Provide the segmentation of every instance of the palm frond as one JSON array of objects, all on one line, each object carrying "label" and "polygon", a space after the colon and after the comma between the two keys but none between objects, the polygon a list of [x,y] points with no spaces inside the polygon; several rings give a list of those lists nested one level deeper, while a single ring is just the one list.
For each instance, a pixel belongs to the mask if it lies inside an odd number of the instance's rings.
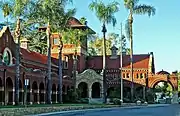
[{"label": "palm frond", "polygon": [[119,3],[117,2],[113,2],[107,5],[105,5],[102,1],[98,2],[96,1],[95,3],[94,0],[89,6],[89,8],[91,11],[95,11],[95,13],[97,17],[100,21],[100,22],[108,24],[111,24],[112,23],[114,27],[116,25],[117,21],[114,15],[115,13],[119,11]]},{"label": "palm frond", "polygon": [[156,10],[153,6],[142,4],[143,5],[138,5],[134,7],[133,12],[135,14],[148,14],[148,16],[152,16],[155,15]]}]

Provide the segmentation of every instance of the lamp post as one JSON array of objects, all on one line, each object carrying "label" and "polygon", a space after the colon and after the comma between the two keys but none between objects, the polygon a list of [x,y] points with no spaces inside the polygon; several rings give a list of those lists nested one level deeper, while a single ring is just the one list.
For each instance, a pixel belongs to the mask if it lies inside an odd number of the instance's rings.
[{"label": "lamp post", "polygon": [[106,103],[106,42],[105,35],[107,31],[107,30],[104,22],[102,27],[103,37],[103,67],[102,71],[103,77],[103,91],[104,103]]},{"label": "lamp post", "polygon": [[123,103],[123,77],[122,73],[123,63],[123,41],[125,37],[122,33],[122,22],[121,24],[121,32],[120,45],[120,84],[121,94],[120,92],[121,96],[120,94],[121,98],[121,103]]}]

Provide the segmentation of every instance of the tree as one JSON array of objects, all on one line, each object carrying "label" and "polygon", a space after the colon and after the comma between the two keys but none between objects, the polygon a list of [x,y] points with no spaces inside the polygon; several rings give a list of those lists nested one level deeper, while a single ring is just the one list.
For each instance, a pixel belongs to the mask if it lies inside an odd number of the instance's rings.
[{"label": "tree", "polygon": [[133,102],[134,92],[133,77],[133,32],[132,28],[133,24],[132,26],[133,22],[133,16],[134,14],[141,15],[148,14],[148,16],[154,15],[155,13],[155,8],[152,6],[144,4],[138,4],[139,2],[139,0],[124,0],[124,4],[127,9],[128,9],[129,13],[128,19],[126,25],[126,29],[127,35],[130,41],[130,57],[131,73],[130,72],[132,81],[131,88],[131,99]]},{"label": "tree", "polygon": [[107,24],[113,24],[114,27],[116,24],[116,19],[114,15],[115,13],[119,11],[119,3],[117,2],[113,2],[107,5],[106,5],[101,1],[97,2],[99,1],[92,1],[94,2],[90,3],[89,8],[91,11],[95,12],[96,15],[100,22],[103,23],[103,30],[102,28],[103,36],[103,68],[102,72],[103,76],[103,84],[104,92],[103,90],[104,98],[104,103],[106,103],[106,90],[107,92],[106,83],[106,79],[105,75],[106,69],[106,44],[105,33],[107,32],[106,25]]},{"label": "tree", "polygon": [[87,40],[87,38],[86,38],[89,33],[89,31],[87,28],[86,30],[76,29],[68,28],[70,29],[66,29],[63,33],[62,31],[62,39],[63,43],[69,44],[73,44],[74,46],[74,50],[73,65],[73,77],[74,87],[74,91],[76,91],[76,76],[77,66],[77,62],[78,58],[76,57],[78,57],[77,52],[77,47],[84,45],[85,45],[85,43]]},{"label": "tree", "polygon": [[[88,51],[91,55],[102,55],[103,53],[103,48],[102,41],[103,43],[103,38],[100,38],[97,34],[95,38],[96,39],[94,39],[90,41],[89,40]],[[120,44],[119,39],[119,34],[113,33],[109,33],[107,38],[106,41],[106,49],[107,47],[106,53],[107,55],[111,55],[111,51],[110,49],[113,45],[114,44],[116,46],[121,45]],[[128,53],[128,49],[126,44],[126,40],[127,39],[123,38],[123,53],[124,51],[127,55]],[[120,54],[120,46],[119,46],[118,51]]]},{"label": "tree", "polygon": [[6,26],[7,25],[8,27],[8,17],[12,11],[12,9],[9,3],[7,2],[6,2],[2,1],[4,2],[0,1],[0,8],[2,9],[4,18],[7,18]]},{"label": "tree", "polygon": [[[47,103],[51,104],[51,90],[52,86],[51,79],[51,41],[50,43],[51,32],[54,32],[59,33],[67,27],[67,23],[69,18],[75,14],[75,9],[71,9],[66,12],[65,9],[66,4],[71,0],[52,0],[54,1],[48,0],[38,0],[40,1],[35,1],[31,2],[31,3],[33,7],[31,10],[31,11],[27,16],[28,21],[33,23],[31,24],[41,26],[47,26],[46,31],[48,54],[48,74],[47,72],[48,78],[48,85],[47,90],[48,88],[47,97]],[[62,49],[63,45],[61,41],[61,38],[59,38],[60,40],[60,45],[61,43],[59,50],[60,50],[59,55],[59,95],[59,102],[62,102],[62,64],[61,57]]]},{"label": "tree", "polygon": [[17,41],[16,50],[16,70],[15,87],[15,104],[18,105],[19,103],[19,86],[20,70],[20,42],[21,32],[20,23],[21,19],[19,18],[23,18],[24,14],[26,14],[26,12],[28,12],[29,1],[27,0],[12,0],[14,1],[3,2],[1,1],[2,6],[1,9],[3,10],[4,14],[5,17],[10,15],[10,16],[16,20],[16,22],[15,37]]}]

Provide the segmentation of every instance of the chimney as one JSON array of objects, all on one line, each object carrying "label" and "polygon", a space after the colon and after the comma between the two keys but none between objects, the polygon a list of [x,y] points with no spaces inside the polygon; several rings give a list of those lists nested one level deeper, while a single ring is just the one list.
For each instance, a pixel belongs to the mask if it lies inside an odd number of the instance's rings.
[{"label": "chimney", "polygon": [[28,49],[29,49],[28,43],[30,42],[25,38],[24,37],[21,41],[21,48]]}]

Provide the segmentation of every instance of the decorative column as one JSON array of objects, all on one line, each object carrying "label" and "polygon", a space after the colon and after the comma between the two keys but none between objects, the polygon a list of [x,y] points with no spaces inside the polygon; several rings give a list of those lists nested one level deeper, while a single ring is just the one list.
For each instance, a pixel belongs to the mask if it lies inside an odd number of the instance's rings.
[{"label": "decorative column", "polygon": [[42,97],[44,97],[44,101],[43,104],[47,103],[46,102],[46,90],[43,91],[44,96]]},{"label": "decorative column", "polygon": [[39,99],[40,101],[40,97],[39,90],[38,88],[36,92],[37,94],[37,104],[40,104]]},{"label": "decorative column", "polygon": [[92,89],[90,85],[88,88],[89,92],[88,90],[89,94],[88,95],[89,97],[89,103],[91,103],[92,95]]},{"label": "decorative column", "polygon": [[56,91],[55,94],[56,98],[55,96],[56,102],[54,103],[58,103],[58,98],[57,100],[58,96],[58,91]]},{"label": "decorative column", "polygon": [[[12,101],[12,105],[15,105],[15,88],[13,86],[12,93],[13,94]],[[7,99],[6,98],[6,100],[7,100]]]},{"label": "decorative column", "polygon": [[31,87],[29,92],[30,94],[30,104],[31,106],[34,102],[33,96],[34,96],[32,93],[32,89]]}]

